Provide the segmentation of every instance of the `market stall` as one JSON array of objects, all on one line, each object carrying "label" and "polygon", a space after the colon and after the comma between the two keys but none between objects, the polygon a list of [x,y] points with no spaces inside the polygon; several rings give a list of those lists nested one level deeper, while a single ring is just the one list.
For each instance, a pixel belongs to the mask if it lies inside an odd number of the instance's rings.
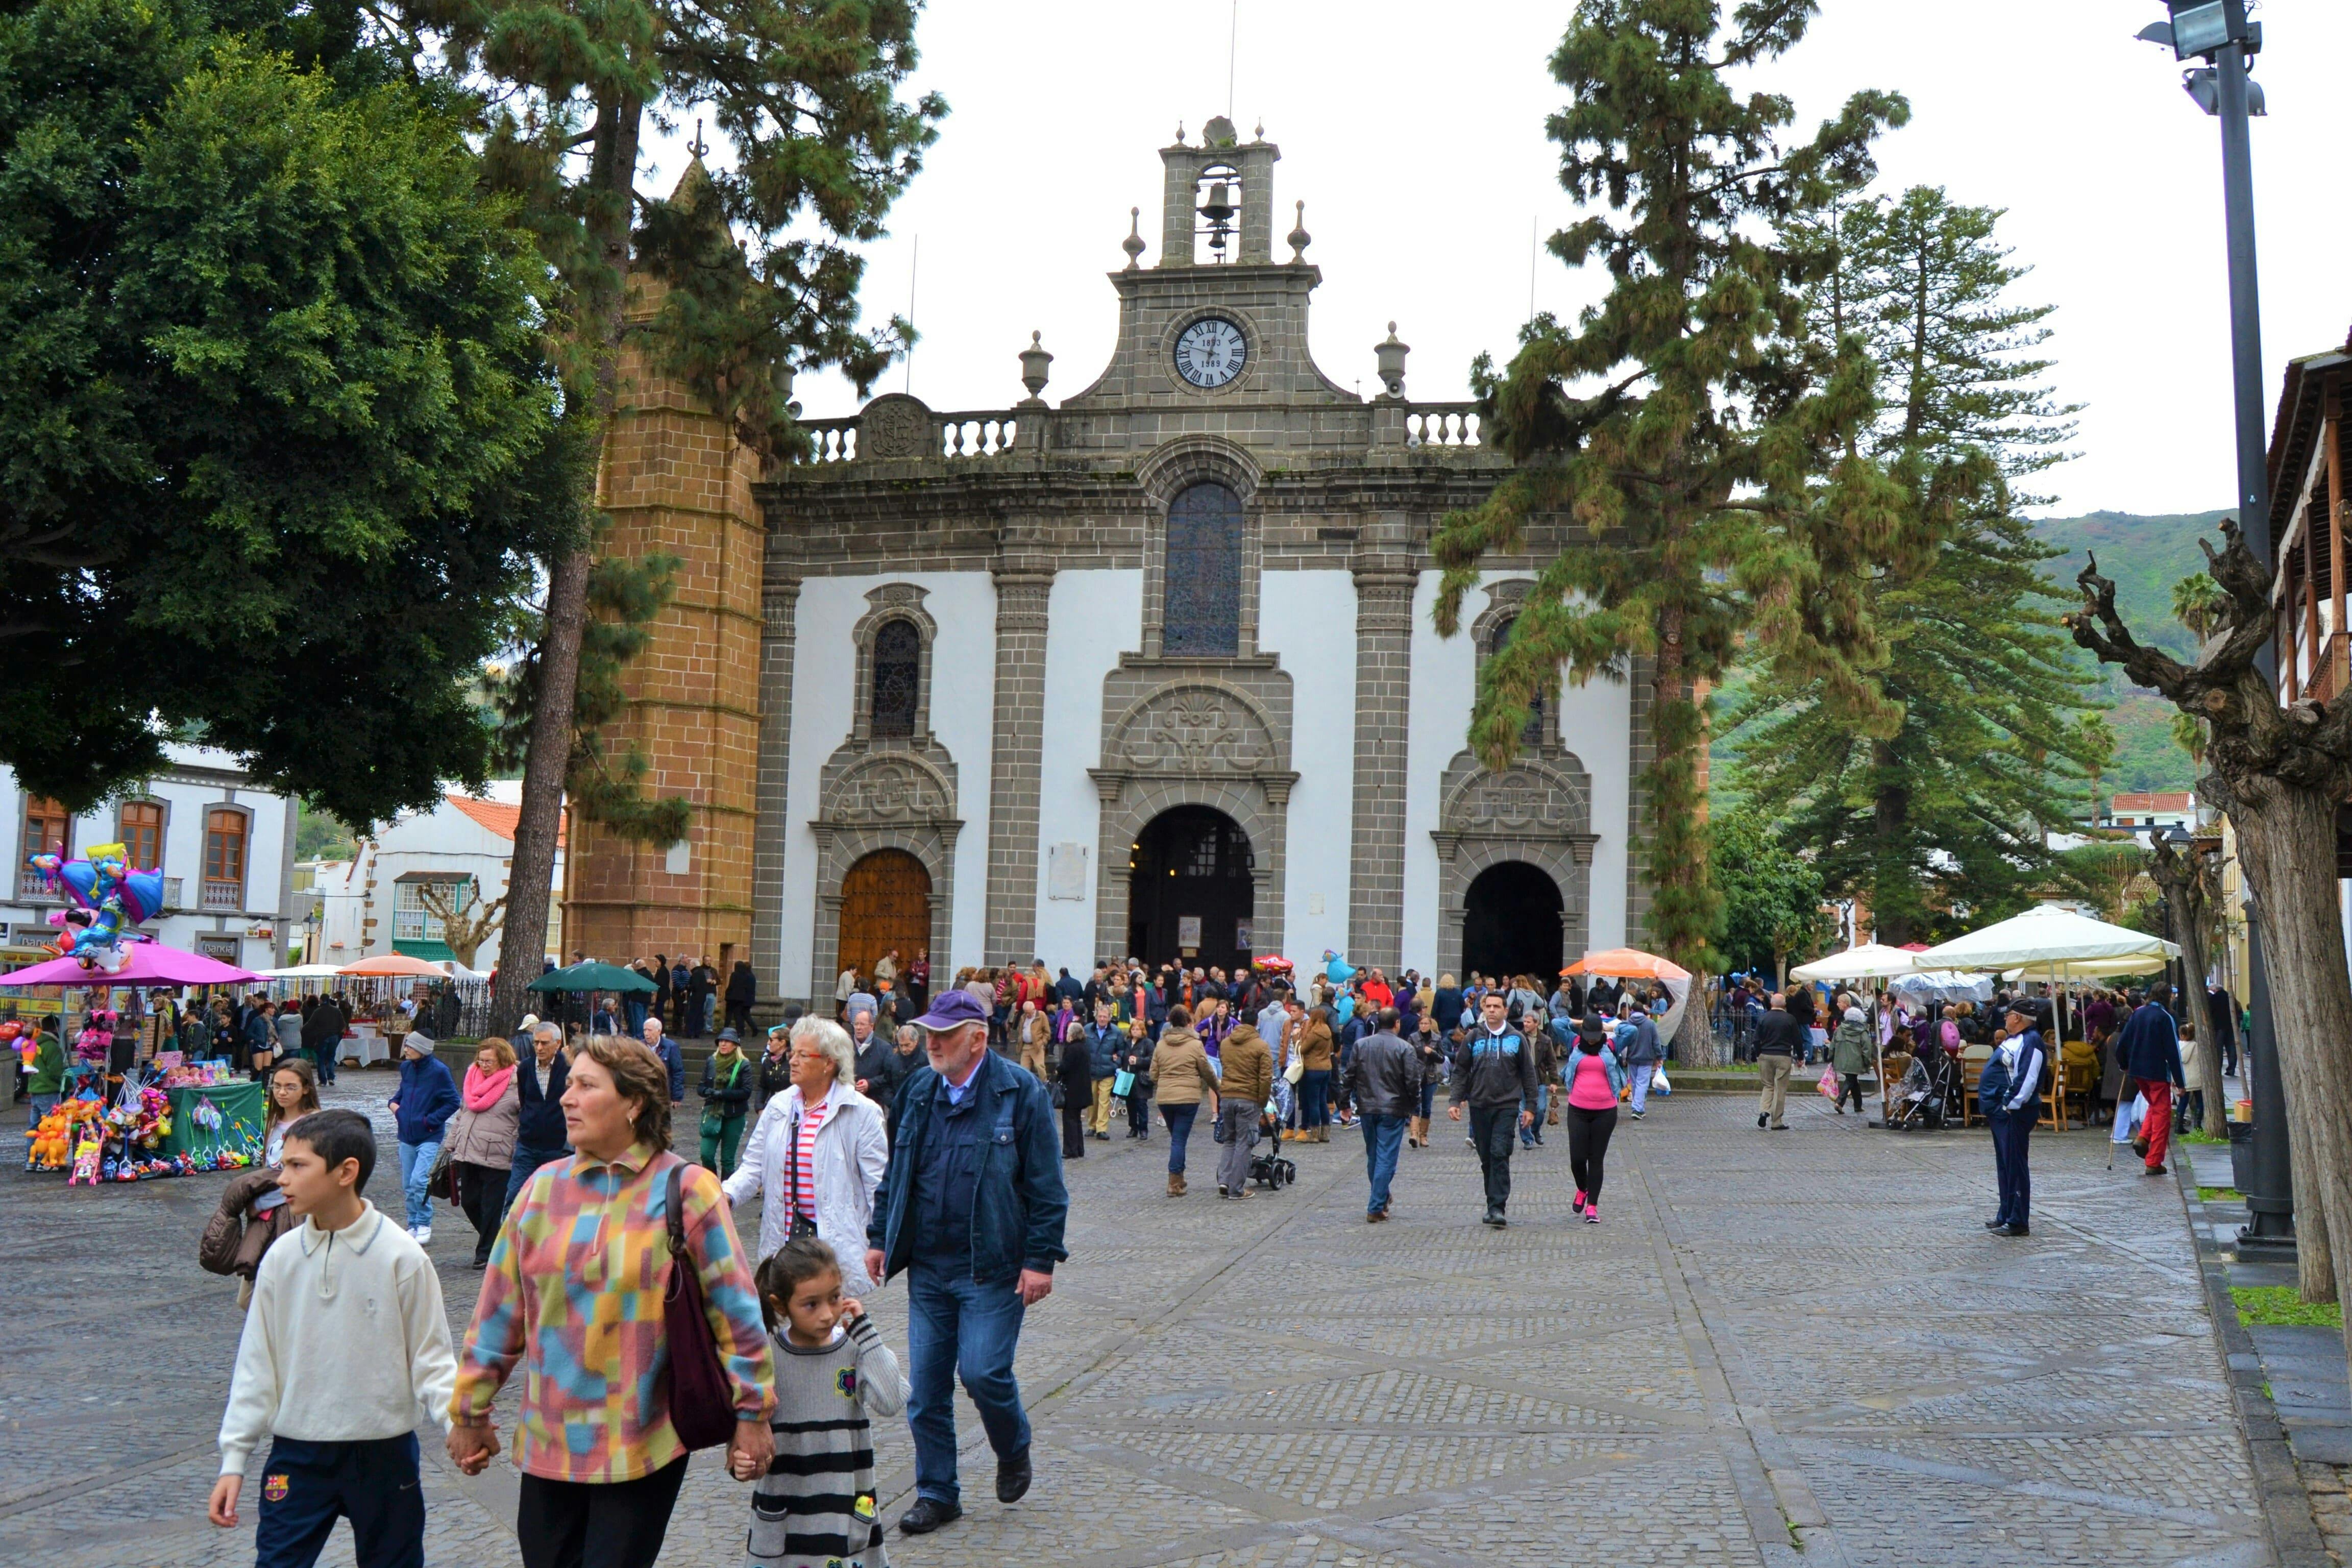
[{"label": "market stall", "polygon": [[[1790,971],[1790,979],[1805,984],[1825,983],[1832,985],[1850,981],[1886,980],[1911,973],[1918,967],[1915,950],[1875,943],[1864,943]],[[1890,1093],[1883,1033],[1879,1026],[1875,994],[1871,997],[1871,1029],[1876,1079],[1881,1091],[1881,1127],[1887,1126]]]},{"label": "market stall", "polygon": [[1656,981],[1664,986],[1670,1004],[1668,1012],[1655,1021],[1659,1037],[1668,1047],[1677,1038],[1692,991],[1692,973],[1668,959],[1636,949],[1622,948],[1590,952],[1559,971],[1561,976],[1605,977],[1612,980],[1644,979]]}]

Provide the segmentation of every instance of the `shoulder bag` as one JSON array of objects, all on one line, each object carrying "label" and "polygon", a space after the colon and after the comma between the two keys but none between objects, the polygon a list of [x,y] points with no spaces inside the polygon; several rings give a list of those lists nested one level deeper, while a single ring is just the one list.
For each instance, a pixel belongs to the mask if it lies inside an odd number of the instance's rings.
[{"label": "shoulder bag", "polygon": [[801,1117],[795,1113],[791,1121],[792,1139],[787,1158],[791,1176],[789,1193],[789,1211],[791,1215],[788,1240],[816,1237],[817,1229],[814,1220],[803,1212],[799,1201],[800,1137]]},{"label": "shoulder bag", "polygon": [[689,1451],[719,1446],[732,1438],[736,1423],[732,1396],[708,1316],[696,1258],[687,1237],[682,1209],[682,1177],[687,1165],[681,1163],[667,1173],[665,1205],[670,1268],[664,1292],[663,1319],[668,1357],[670,1419],[681,1443]]}]

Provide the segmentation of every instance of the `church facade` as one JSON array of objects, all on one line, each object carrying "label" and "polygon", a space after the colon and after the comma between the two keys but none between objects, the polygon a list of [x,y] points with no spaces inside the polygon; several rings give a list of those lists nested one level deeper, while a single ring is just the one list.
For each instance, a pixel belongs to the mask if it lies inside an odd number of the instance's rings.
[{"label": "church facade", "polygon": [[[586,834],[571,904],[581,946],[606,956],[698,941],[754,963],[763,999],[827,996],[839,968],[928,947],[935,972],[1037,959],[1076,970],[1111,954],[1231,965],[1277,952],[1308,963],[1330,948],[1362,964],[1555,970],[1563,957],[1640,939],[1647,900],[1636,829],[1647,728],[1644,671],[1570,688],[1532,710],[1520,758],[1500,773],[1480,765],[1464,743],[1479,662],[1507,639],[1537,558],[1492,560],[1452,639],[1434,632],[1431,532],[1448,511],[1476,505],[1507,465],[1478,442],[1471,407],[1408,400],[1403,342],[1366,345],[1383,390],[1367,400],[1332,382],[1309,357],[1307,312],[1320,277],[1301,224],[1278,237],[1271,179],[1279,151],[1220,120],[1160,152],[1164,178],[1156,262],[1137,225],[1110,283],[1120,319],[1112,358],[1088,386],[1050,402],[1051,356],[1035,339],[1019,355],[1027,397],[1002,411],[944,413],[899,394],[875,397],[853,418],[811,421],[812,458],[752,477],[735,465],[702,476],[716,502],[668,509],[644,539],[698,561],[697,530],[723,545],[706,587],[713,656],[695,670],[656,658],[638,680],[638,732],[756,735],[750,796],[697,811],[696,840],[663,855]],[[684,466],[607,459],[655,489]],[[756,655],[749,645],[748,548],[758,539]],[[1607,546],[1537,530],[1529,552]]]}]

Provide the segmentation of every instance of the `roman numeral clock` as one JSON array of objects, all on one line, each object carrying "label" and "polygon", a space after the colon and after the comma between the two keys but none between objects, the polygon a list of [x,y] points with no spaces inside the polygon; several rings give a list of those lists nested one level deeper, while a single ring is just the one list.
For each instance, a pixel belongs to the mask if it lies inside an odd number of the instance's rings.
[{"label": "roman numeral clock", "polygon": [[1246,339],[1236,324],[1222,317],[1209,316],[1192,323],[1179,335],[1174,351],[1174,365],[1180,376],[1190,384],[1205,389],[1217,389],[1233,382],[1244,369],[1247,353]]}]

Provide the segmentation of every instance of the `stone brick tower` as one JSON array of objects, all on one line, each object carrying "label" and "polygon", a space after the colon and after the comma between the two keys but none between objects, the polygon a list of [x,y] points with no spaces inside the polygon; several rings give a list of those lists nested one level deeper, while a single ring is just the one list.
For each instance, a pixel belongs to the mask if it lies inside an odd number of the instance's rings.
[{"label": "stone brick tower", "polygon": [[[655,371],[639,343],[622,353],[620,402],[604,449],[598,500],[612,520],[600,551],[625,559],[662,552],[680,558],[674,597],[659,615],[646,649],[624,672],[629,709],[606,734],[615,754],[635,742],[652,762],[646,786],[659,797],[685,797],[694,807],[686,840],[667,847],[627,843],[591,824],[574,822],[567,889],[568,946],[613,963],[659,952],[712,961],[724,979],[734,961],[750,958],[753,830],[760,718],[761,590],[764,531],[751,490],[758,459],[677,381]],[[631,321],[648,321],[660,302],[661,284],[643,279],[633,288]],[[672,199],[687,198],[707,175],[698,159],[690,165]]]}]

